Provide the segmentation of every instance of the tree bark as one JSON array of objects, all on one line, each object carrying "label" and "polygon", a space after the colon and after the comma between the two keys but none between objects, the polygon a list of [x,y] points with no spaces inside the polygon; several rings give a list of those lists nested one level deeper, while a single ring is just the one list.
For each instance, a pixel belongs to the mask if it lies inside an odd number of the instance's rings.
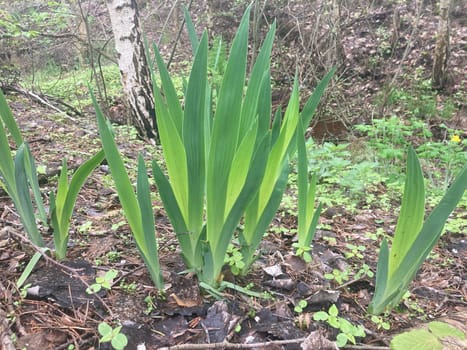
[{"label": "tree bark", "polygon": [[144,45],[141,33],[137,5],[135,0],[107,0],[107,5],[110,16],[112,28],[115,39],[115,45],[124,93],[125,102],[129,108],[129,121],[135,127],[142,138],[150,138],[157,139],[157,130],[155,120],[155,112],[150,75],[146,58],[145,53]]},{"label": "tree bark", "polygon": [[449,16],[450,0],[440,0],[439,11],[440,11],[438,29],[436,44],[434,52],[434,58],[432,74],[432,86],[437,89],[441,89],[445,86],[446,80],[447,66],[449,54],[450,29]]}]

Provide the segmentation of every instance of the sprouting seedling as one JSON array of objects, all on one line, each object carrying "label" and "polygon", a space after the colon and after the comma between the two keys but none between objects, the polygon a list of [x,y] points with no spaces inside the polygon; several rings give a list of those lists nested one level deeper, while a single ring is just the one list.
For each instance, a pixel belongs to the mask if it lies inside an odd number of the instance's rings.
[{"label": "sprouting seedling", "polygon": [[111,342],[113,349],[118,350],[122,350],[127,346],[128,342],[126,335],[122,333],[120,333],[122,326],[118,326],[113,328],[105,322],[101,322],[98,326],[98,331],[101,336],[99,340],[100,343]]},{"label": "sprouting seedling", "polygon": [[88,294],[97,293],[103,288],[109,290],[110,290],[114,279],[116,278],[118,274],[117,270],[112,269],[108,271],[107,271],[104,276],[100,276],[96,277],[96,283],[93,284],[89,286],[86,291]]}]

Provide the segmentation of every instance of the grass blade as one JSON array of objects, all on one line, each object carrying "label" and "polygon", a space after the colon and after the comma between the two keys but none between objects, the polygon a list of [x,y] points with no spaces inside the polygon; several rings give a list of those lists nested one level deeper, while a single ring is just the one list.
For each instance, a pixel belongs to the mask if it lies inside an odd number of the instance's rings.
[{"label": "grass blade", "polygon": [[145,251],[141,251],[143,259],[145,260],[147,266],[154,267],[149,269],[153,281],[158,289],[162,290],[164,286],[161,272],[159,267],[158,248],[156,237],[154,215],[150,193],[149,182],[146,168],[141,153],[138,157],[138,166],[137,189],[137,198],[141,212],[143,229],[143,237],[138,238],[142,241],[137,245],[147,247],[147,252],[145,255]]}]

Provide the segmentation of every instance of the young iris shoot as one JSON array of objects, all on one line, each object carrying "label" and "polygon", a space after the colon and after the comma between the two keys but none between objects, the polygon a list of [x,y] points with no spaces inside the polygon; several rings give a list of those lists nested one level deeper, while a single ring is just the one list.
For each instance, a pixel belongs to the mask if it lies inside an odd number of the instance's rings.
[{"label": "young iris shoot", "polygon": [[293,245],[296,249],[296,254],[301,257],[307,262],[311,262],[311,242],[315,235],[319,217],[322,207],[321,202],[315,210],[315,200],[317,180],[316,173],[312,177],[310,182],[308,179],[308,160],[305,139],[300,136],[304,134],[302,122],[300,123],[298,131],[297,143],[298,157],[298,242]]},{"label": "young iris shoot", "polygon": [[96,112],[100,136],[105,154],[119,197],[125,216],[127,219],[132,232],[141,255],[149,271],[152,280],[158,289],[163,289],[163,281],[160,269],[158,255],[158,248],[155,233],[155,224],[150,195],[149,184],[147,172],[143,157],[139,154],[138,161],[138,169],[136,195],[131,182],[113,137],[111,125],[107,123],[93,94],[91,95]]},{"label": "young iris shoot", "polygon": [[103,149],[98,153],[81,165],[73,175],[70,182],[68,182],[68,174],[67,163],[64,158],[61,171],[58,181],[56,194],[50,193],[50,210],[51,224],[53,229],[54,243],[57,259],[64,259],[66,254],[69,235],[69,227],[74,206],[76,201],[77,195],[92,171],[103,161],[105,155]]},{"label": "young iris shoot", "polygon": [[[47,222],[47,218],[39,187],[36,168],[34,160],[28,145],[24,142],[17,124],[2,92],[0,88],[0,186],[5,190],[12,200],[18,213],[22,223],[28,236],[35,245],[42,247],[44,246],[44,242],[39,231],[36,218],[40,219],[45,226]],[[14,141],[17,148],[15,158],[8,142],[7,130],[9,131]],[[37,210],[37,215],[33,205],[35,203]],[[31,196],[30,188],[33,191]]]},{"label": "young iris shoot", "polygon": [[441,236],[445,222],[463,196],[467,186],[467,164],[462,170],[436,207],[424,222],[425,198],[424,181],[418,158],[411,146],[408,151],[407,166],[407,172],[401,210],[398,220],[391,249],[389,250],[387,242],[385,238],[381,245],[377,267],[375,292],[369,307],[369,312],[376,315],[388,310],[397,305],[407,290],[410,283],[414,278],[418,270]]},{"label": "young iris shoot", "polygon": [[[184,259],[188,267],[196,272],[201,282],[211,286],[218,285],[226,253],[241,218],[244,217],[245,227],[239,234],[240,247],[244,260],[245,272],[253,261],[254,253],[278,207],[286,184],[289,169],[288,160],[294,144],[300,118],[299,107],[298,84],[296,80],[284,116],[278,113],[271,129],[271,101],[270,57],[275,30],[274,24],[267,35],[251,71],[250,77],[246,79],[249,15],[251,9],[247,9],[232,44],[220,88],[213,95],[208,78],[208,45],[206,32],[199,41],[192,26],[188,26],[195,57],[185,93],[184,104],[180,103],[172,81],[157,48],[154,48],[161,84],[154,87],[157,123],[167,171],[167,176],[158,163],[153,161],[153,174],[165,208],[179,240]],[[330,75],[313,96],[315,107]],[[313,107],[308,105],[306,120],[310,121]],[[153,82],[157,81],[152,68]]]}]

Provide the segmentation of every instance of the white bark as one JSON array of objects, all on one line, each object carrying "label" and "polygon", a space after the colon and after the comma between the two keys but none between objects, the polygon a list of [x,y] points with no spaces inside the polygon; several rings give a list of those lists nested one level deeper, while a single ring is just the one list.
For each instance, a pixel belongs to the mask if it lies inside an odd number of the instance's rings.
[{"label": "white bark", "polygon": [[130,110],[130,121],[136,128],[141,136],[147,138],[156,138],[157,134],[155,124],[155,112],[149,72],[144,49],[139,20],[139,16],[135,0],[107,0],[107,5],[110,16],[113,31],[115,39],[115,46],[117,53],[125,100]]},{"label": "white bark", "polygon": [[434,58],[432,76],[432,85],[436,88],[443,88],[446,80],[447,66],[449,54],[450,27],[449,20],[449,16],[450,0],[440,0],[439,19],[437,38],[434,53]]}]

